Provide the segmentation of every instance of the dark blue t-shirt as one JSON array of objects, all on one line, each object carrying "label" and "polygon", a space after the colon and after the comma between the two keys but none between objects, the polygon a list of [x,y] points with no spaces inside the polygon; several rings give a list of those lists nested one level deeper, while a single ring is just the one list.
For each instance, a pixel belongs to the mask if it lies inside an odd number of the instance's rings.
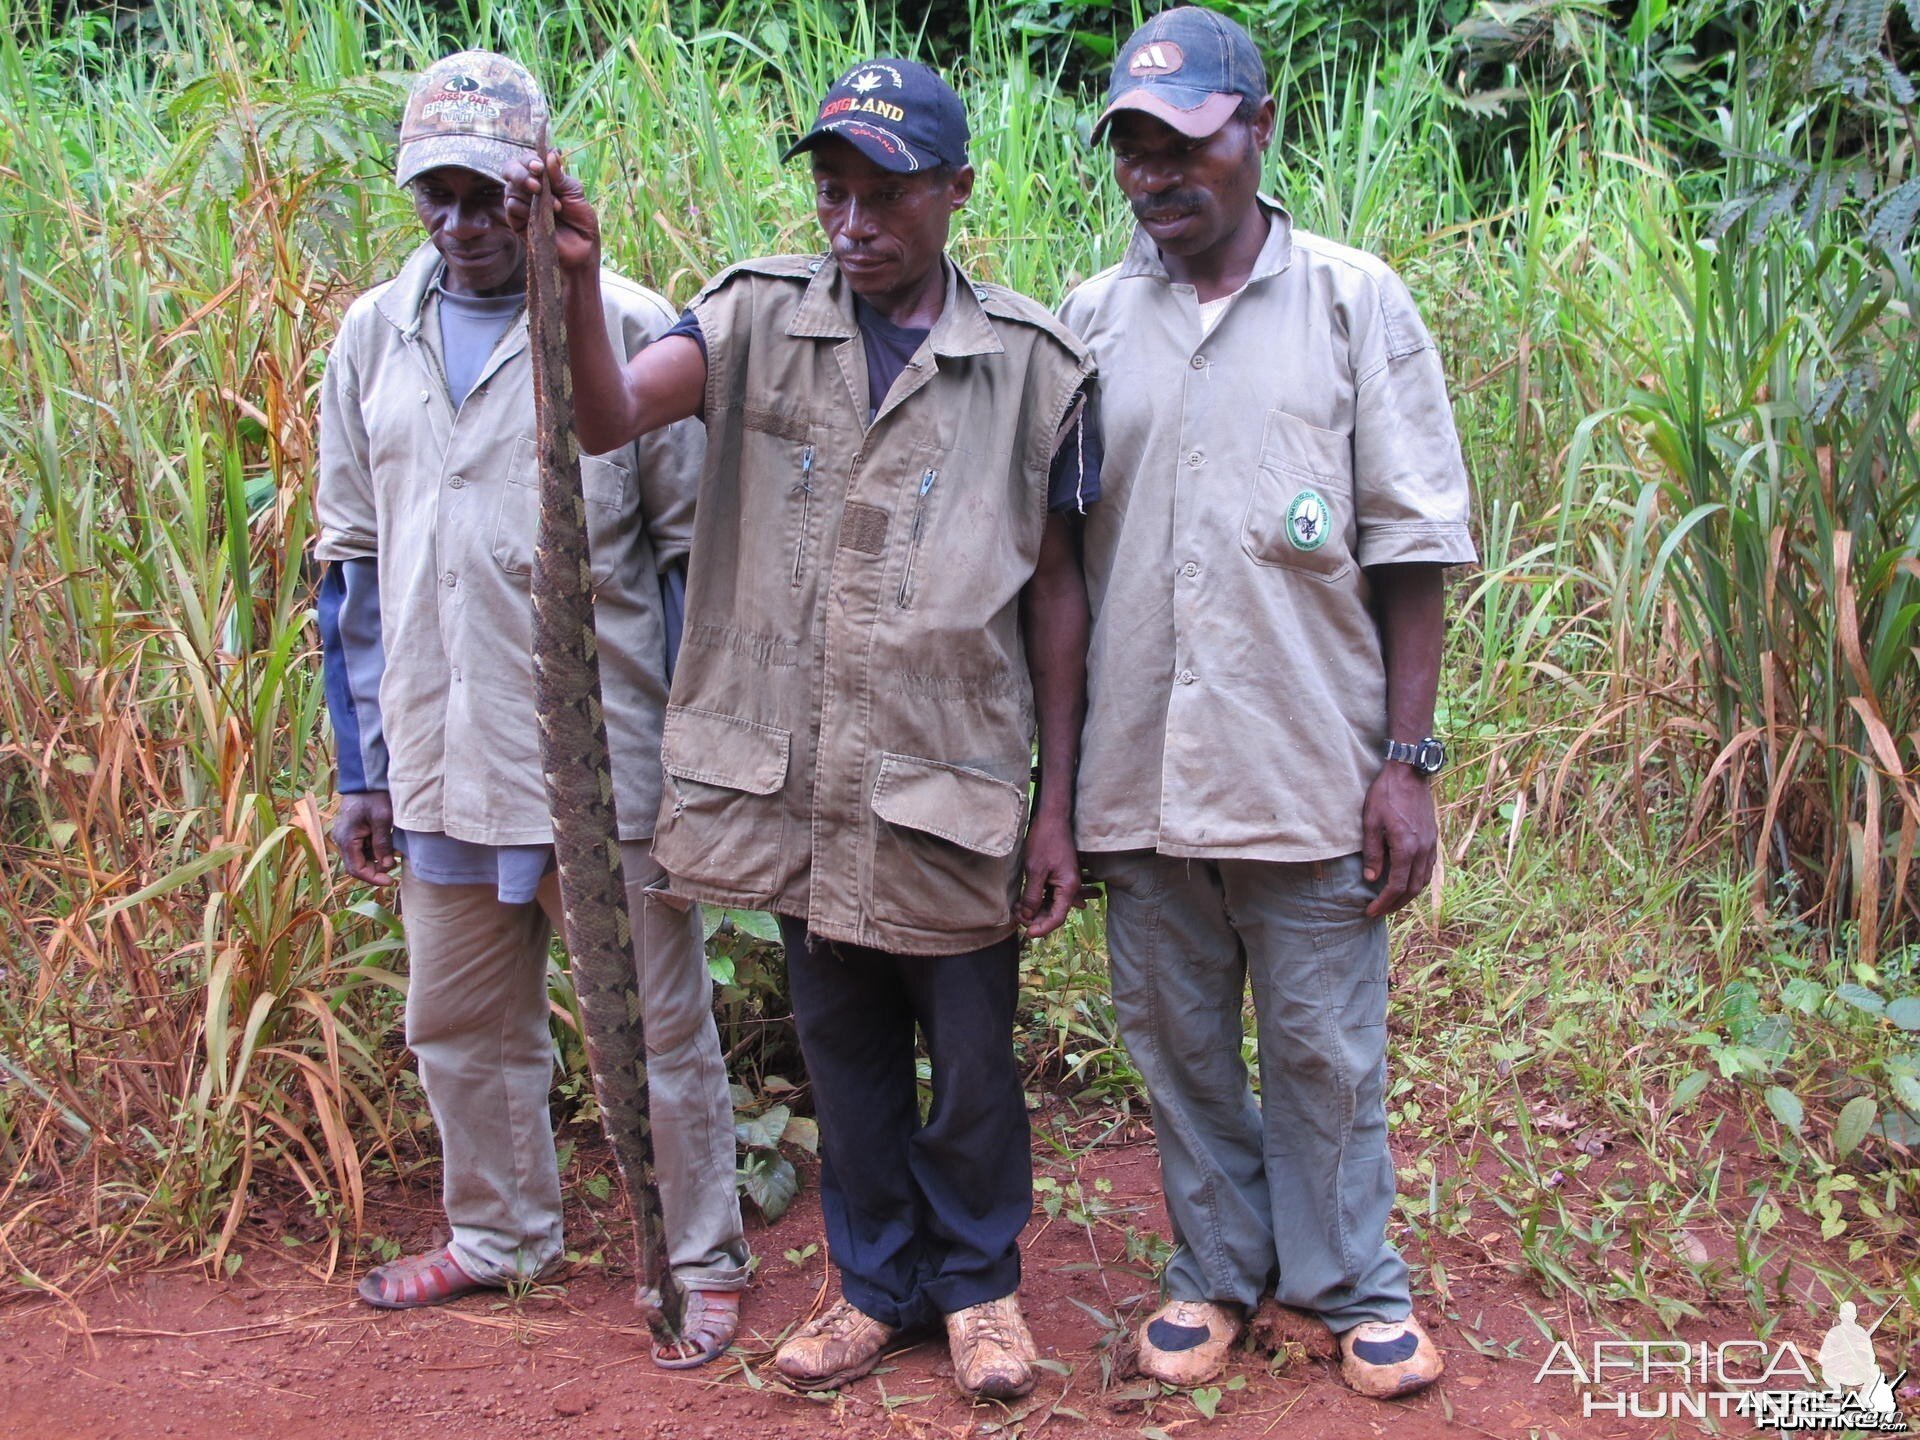
[{"label": "dark blue t-shirt", "polygon": [[[1099,499],[1103,451],[1094,394],[1090,390],[1075,422],[1066,433],[1054,455],[1049,479],[1049,509],[1056,513],[1082,513]],[[897,327],[856,295],[855,310],[866,359],[871,420],[899,374],[929,335],[928,329]],[[706,341],[698,319],[689,309],[665,335],[683,335],[696,341],[705,353]]]}]

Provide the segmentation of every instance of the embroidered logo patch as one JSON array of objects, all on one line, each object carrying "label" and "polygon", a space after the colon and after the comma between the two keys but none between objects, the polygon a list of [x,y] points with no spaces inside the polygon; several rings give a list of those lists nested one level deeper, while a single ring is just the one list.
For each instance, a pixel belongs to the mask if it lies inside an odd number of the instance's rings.
[{"label": "embroidered logo patch", "polygon": [[1299,491],[1290,502],[1286,516],[1286,536],[1295,549],[1305,551],[1317,550],[1325,543],[1331,528],[1331,513],[1324,499],[1311,488]]},{"label": "embroidered logo patch", "polygon": [[824,123],[821,128],[829,131],[840,132],[870,140],[878,144],[890,155],[904,158],[908,163],[909,170],[919,170],[919,162],[900,138],[891,131],[862,120],[833,120]]},{"label": "embroidered logo patch", "polygon": [[1141,46],[1128,61],[1128,73],[1137,78],[1157,77],[1173,73],[1181,69],[1184,62],[1184,53],[1180,46],[1170,41],[1154,41]]},{"label": "embroidered logo patch", "polygon": [[899,70],[891,65],[874,64],[865,66],[858,66],[844,75],[838,83],[866,95],[889,81],[894,89],[904,89],[904,80]]},{"label": "embroidered logo patch", "polygon": [[858,112],[870,113],[896,123],[904,122],[907,114],[902,107],[874,98],[859,98],[844,96],[825,103],[820,112],[821,119],[845,113]]}]

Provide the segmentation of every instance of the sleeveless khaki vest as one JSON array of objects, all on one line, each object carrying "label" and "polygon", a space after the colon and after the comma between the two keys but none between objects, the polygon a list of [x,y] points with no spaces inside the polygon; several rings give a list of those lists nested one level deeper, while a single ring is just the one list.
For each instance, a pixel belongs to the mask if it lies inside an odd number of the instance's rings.
[{"label": "sleeveless khaki vest", "polygon": [[869,426],[865,362],[848,287],[831,258],[781,257],[741,264],[717,277],[693,304],[708,347],[707,452],[696,513],[684,638],[665,721],[663,794],[654,851],[681,894],[801,917],[816,935],[902,954],[960,954],[1009,935],[1026,817],[1034,715],[1018,602],[1039,557],[1053,444],[1092,365],[1085,349],[1042,308],[1009,290],[971,284],[948,262],[946,306]]}]

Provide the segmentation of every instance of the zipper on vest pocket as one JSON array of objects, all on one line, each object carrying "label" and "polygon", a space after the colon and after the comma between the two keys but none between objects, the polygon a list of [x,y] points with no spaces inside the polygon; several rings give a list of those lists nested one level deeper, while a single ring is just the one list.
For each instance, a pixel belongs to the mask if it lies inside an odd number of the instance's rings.
[{"label": "zipper on vest pocket", "polygon": [[911,585],[918,546],[921,538],[928,495],[937,478],[937,469],[927,468],[920,481],[909,536],[905,566],[897,598],[898,608],[908,608],[911,596]]},{"label": "zipper on vest pocket", "polygon": [[815,453],[815,445],[809,444],[804,447],[801,458],[801,478],[794,491],[800,496],[800,518],[790,585],[793,589],[799,587],[802,577],[805,548],[810,518],[810,505],[813,489],[811,479]]}]

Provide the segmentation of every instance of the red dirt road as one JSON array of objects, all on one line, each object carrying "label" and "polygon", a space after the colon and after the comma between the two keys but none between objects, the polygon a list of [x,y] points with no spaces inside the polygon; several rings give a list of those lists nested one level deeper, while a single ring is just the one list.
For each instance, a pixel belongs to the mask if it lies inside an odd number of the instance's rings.
[{"label": "red dirt road", "polygon": [[[237,1278],[216,1283],[198,1268],[145,1275],[93,1289],[74,1306],[28,1299],[0,1308],[0,1435],[6,1440],[811,1440],[811,1436],[1562,1436],[1562,1440],[1667,1433],[1667,1425],[1581,1417],[1581,1401],[1566,1379],[1532,1380],[1548,1350],[1526,1308],[1552,1317],[1555,1308],[1509,1276],[1446,1257],[1451,1305],[1448,1319],[1430,1294],[1419,1305],[1448,1358],[1448,1375],[1432,1393],[1389,1406],[1347,1392],[1324,1351],[1316,1326],[1279,1325],[1296,1339],[1279,1356],[1239,1351],[1208,1421],[1185,1395],[1154,1396],[1140,1381],[1111,1376],[1113,1354],[1095,1312],[1139,1320],[1147,1287],[1124,1260],[1128,1226],[1158,1232],[1157,1167],[1150,1139],[1087,1152],[1074,1173],[1042,1160],[1038,1171],[1094,1196],[1096,1179],[1109,1182],[1092,1225],[1039,1213],[1025,1236],[1027,1315],[1050,1368],[1034,1397],[1012,1408],[962,1403],[954,1393],[944,1344],[929,1342],[895,1356],[878,1374],[826,1399],[801,1399],[771,1381],[770,1352],[788,1326],[831,1298],[818,1210],[811,1186],[779,1223],[750,1234],[760,1260],[737,1355],[703,1370],[673,1374],[655,1369],[629,1302],[630,1285],[598,1268],[583,1268],[558,1287],[511,1303],[502,1296],[473,1297],[440,1310],[380,1315],[357,1304],[347,1277],[323,1284],[265,1235],[253,1241]],[[436,1213],[431,1192],[395,1189],[379,1201],[374,1229],[420,1243],[430,1241]],[[582,1208],[569,1216],[574,1237],[592,1236],[596,1220]],[[1750,1421],[1723,1421],[1724,1430],[1744,1432]],[[1260,1326],[1268,1347],[1285,1336]]]}]

